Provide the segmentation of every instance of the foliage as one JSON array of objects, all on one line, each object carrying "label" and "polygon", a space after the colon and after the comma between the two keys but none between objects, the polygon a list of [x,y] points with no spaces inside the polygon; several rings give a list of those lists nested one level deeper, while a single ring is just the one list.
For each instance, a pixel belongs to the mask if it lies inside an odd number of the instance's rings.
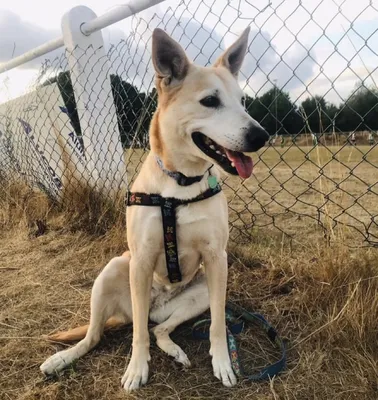
[{"label": "foliage", "polygon": [[310,97],[303,101],[301,105],[301,109],[303,117],[306,123],[305,131],[315,132],[317,133],[325,131],[328,131],[331,126],[332,129],[332,121],[329,117],[327,112],[328,108],[325,99],[319,96],[313,96],[315,97]]},{"label": "foliage", "polygon": [[75,131],[76,135],[81,136],[82,133],[78,115],[74,93],[72,83],[69,72],[65,71],[66,72],[59,73],[57,76],[50,78],[44,82],[42,86],[46,86],[53,83],[57,83],[59,89],[69,116],[73,127]]},{"label": "foliage", "polygon": [[[110,75],[112,92],[116,109],[121,141],[124,147],[128,147],[132,145],[135,147],[146,147],[148,142],[148,129],[151,117],[156,108],[156,92],[154,88],[149,94],[142,93],[134,86],[123,80],[117,75]],[[53,83],[57,83],[68,113],[75,131],[78,136],[82,135],[73,88],[69,72],[65,71],[45,81],[42,86],[45,86]]]},{"label": "foliage", "polygon": [[[253,98],[247,95],[245,105],[247,112],[255,119],[262,124],[271,135],[294,135],[311,132],[320,135],[325,132],[349,132],[357,130],[378,130],[378,90],[374,88],[369,88],[362,85],[353,92],[346,101],[338,106],[328,102],[321,96],[308,97],[299,106],[290,100],[290,94],[275,86],[260,96]],[[111,83],[121,140],[124,147],[148,147],[148,129],[153,113],[157,106],[156,88],[149,93],[140,92],[137,87],[127,82],[117,75],[110,75]],[[74,94],[69,72],[65,71],[46,81],[44,85],[57,82],[76,133],[80,136],[81,132]]]},{"label": "foliage", "polygon": [[261,96],[254,99],[248,97],[246,103],[246,108],[249,114],[255,119],[261,123],[270,134],[276,133],[280,135],[287,134],[297,134],[302,132],[303,128],[303,121],[299,113],[296,105],[291,102],[289,94],[276,87],[274,87]]},{"label": "foliage", "polygon": [[337,119],[337,124],[340,129],[344,131],[365,130],[378,130],[378,88],[369,88],[361,85],[357,90],[353,92],[346,102],[340,106],[340,110]]},{"label": "foliage", "polygon": [[152,114],[156,108],[156,94],[153,90],[149,95],[139,91],[136,87],[121,79],[121,77],[116,75],[111,75],[111,84],[117,115],[121,141],[124,147],[146,147],[148,142],[148,130]]}]

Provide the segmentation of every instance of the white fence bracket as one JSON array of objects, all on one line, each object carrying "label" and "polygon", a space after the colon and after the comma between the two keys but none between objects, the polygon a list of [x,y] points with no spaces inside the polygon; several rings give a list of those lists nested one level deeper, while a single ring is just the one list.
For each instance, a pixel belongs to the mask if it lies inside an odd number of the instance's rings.
[{"label": "white fence bracket", "polygon": [[96,18],[96,14],[90,9],[84,6],[78,6],[67,12],[62,19],[62,31],[70,68],[70,72],[82,133],[89,173],[89,184],[98,189],[110,193],[119,189],[122,183],[122,179],[126,179],[125,164],[111,87],[109,61],[105,51],[102,33],[98,31],[88,35],[83,34],[81,28],[83,24]]}]

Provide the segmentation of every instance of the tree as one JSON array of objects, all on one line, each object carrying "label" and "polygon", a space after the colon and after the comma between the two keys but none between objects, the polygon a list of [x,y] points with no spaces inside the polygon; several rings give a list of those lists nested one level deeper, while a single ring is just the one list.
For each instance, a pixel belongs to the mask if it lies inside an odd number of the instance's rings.
[{"label": "tree", "polygon": [[[148,143],[148,132],[151,119],[157,105],[156,90],[154,89],[148,94],[139,91],[136,87],[125,81],[119,75],[111,75],[110,78],[113,97],[116,110],[117,120],[120,133],[120,137],[123,147],[136,146],[143,147],[147,147]],[[42,86],[45,86],[53,83],[57,83],[67,112],[75,131],[80,139],[82,134],[77,109],[74,93],[69,71],[65,71],[45,81]]]},{"label": "tree", "polygon": [[81,138],[82,134],[80,123],[77,111],[76,103],[72,84],[69,71],[59,73],[57,76],[47,79],[41,86],[46,86],[55,83],[57,84],[70,120],[77,136]]},{"label": "tree", "polygon": [[276,87],[274,87],[261,96],[254,99],[247,97],[246,106],[248,113],[255,119],[262,124],[267,131],[272,135],[277,134],[297,134],[302,132],[303,128],[303,122],[296,105],[291,102],[289,94]]},{"label": "tree", "polygon": [[336,120],[339,112],[339,108],[335,105],[332,103],[328,103],[327,106],[326,112],[326,116],[329,120],[329,123],[325,124],[330,128],[326,131],[332,132],[336,131]]},{"label": "tree", "polygon": [[352,93],[345,103],[340,106],[340,111],[337,120],[337,125],[340,130],[344,131],[367,130],[378,130],[378,89],[373,87],[370,88],[362,85]]},{"label": "tree", "polygon": [[149,128],[151,120],[155,111],[156,111],[157,105],[157,92],[156,88],[153,88],[151,92],[147,95],[145,103],[144,115],[142,117],[142,127],[144,130],[144,134],[145,140],[144,147],[148,148],[149,142]]},{"label": "tree", "polygon": [[140,93],[136,87],[121,79],[121,77],[117,75],[111,75],[110,77],[112,90],[117,116],[120,133],[121,141],[124,147],[137,146],[142,147],[145,142],[146,133],[143,124],[141,124],[141,120],[145,106],[146,96],[144,93]]},{"label": "tree", "polygon": [[[348,132],[356,130],[378,130],[378,89],[359,86],[339,108],[331,103],[327,103],[323,97],[319,96],[310,97],[303,101],[299,110],[296,104],[291,102],[289,94],[275,86],[262,95],[255,98],[246,95],[245,105],[247,112],[255,119],[262,124],[271,135],[277,134],[281,135],[286,134],[294,135],[310,131],[316,134],[324,132],[341,131]],[[150,122],[157,105],[157,95],[155,87],[150,93],[140,92],[136,87],[125,81],[119,75],[111,75],[110,79],[122,145],[126,147],[134,146],[148,148],[148,134]],[[57,83],[70,119],[77,135],[80,139],[82,134],[70,75],[67,70],[44,82],[42,86]]]},{"label": "tree", "polygon": [[301,109],[304,120],[305,126],[305,131],[309,131],[316,134],[320,134],[324,132],[332,131],[333,127],[333,122],[338,111],[337,107],[332,104],[327,104],[324,98],[320,96],[315,96],[313,97],[309,97],[301,103]]}]

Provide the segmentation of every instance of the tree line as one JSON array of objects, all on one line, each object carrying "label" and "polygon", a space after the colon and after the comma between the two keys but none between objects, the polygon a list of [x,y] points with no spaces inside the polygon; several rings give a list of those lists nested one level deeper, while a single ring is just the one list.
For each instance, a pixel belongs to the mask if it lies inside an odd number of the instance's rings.
[{"label": "tree line", "polygon": [[294,135],[304,133],[313,133],[318,136],[324,133],[337,132],[348,132],[378,129],[378,92],[377,88],[371,88],[361,85],[352,92],[346,101],[337,106],[334,104],[326,101],[323,97],[319,96],[308,97],[299,106],[291,101],[289,93],[278,88],[274,87],[262,95],[252,98],[248,96],[246,100],[246,108],[251,116],[258,121],[272,134],[284,135],[287,134]]},{"label": "tree line", "polygon": [[[326,133],[337,132],[347,132],[369,130],[378,130],[378,89],[361,85],[351,93],[346,101],[337,106],[327,101],[321,96],[308,97],[298,105],[291,100],[289,93],[275,86],[260,96],[252,97],[246,95],[245,104],[247,112],[255,119],[260,122],[271,135],[296,135],[304,133],[313,133],[318,136]],[[124,80],[119,75],[110,75],[111,85],[117,117],[121,140],[124,147],[148,147],[148,130],[150,121],[157,105],[157,98],[155,88],[149,93],[141,92],[133,85]],[[81,130],[75,102],[75,98],[69,73],[65,71],[43,83],[47,85],[53,82],[57,83],[72,123],[77,134],[81,137]]]}]

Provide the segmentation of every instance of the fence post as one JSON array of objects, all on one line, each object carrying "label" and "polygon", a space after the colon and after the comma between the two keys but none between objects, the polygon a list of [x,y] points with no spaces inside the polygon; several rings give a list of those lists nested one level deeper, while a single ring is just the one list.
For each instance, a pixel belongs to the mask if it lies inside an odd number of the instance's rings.
[{"label": "fence post", "polygon": [[62,17],[62,28],[64,43],[66,48],[72,82],[82,133],[89,173],[89,184],[97,189],[104,190],[108,193],[114,193],[121,187],[122,179],[126,179],[124,156],[117,121],[116,111],[111,88],[109,62],[105,49],[101,31],[95,32],[87,36],[81,32],[81,24],[96,18],[96,14],[90,9],[84,6],[79,6],[73,8]]}]

